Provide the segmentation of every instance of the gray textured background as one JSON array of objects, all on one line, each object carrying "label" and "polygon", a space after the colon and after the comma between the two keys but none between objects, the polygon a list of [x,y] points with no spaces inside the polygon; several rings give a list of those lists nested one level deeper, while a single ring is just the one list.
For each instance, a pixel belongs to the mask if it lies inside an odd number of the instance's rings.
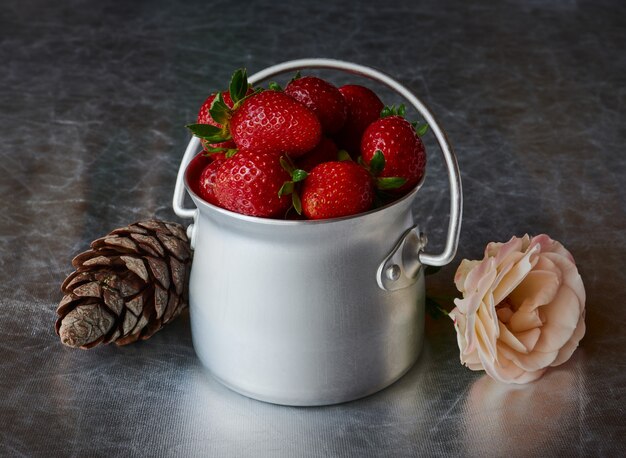
[{"label": "gray textured background", "polygon": [[[0,456],[416,456],[618,455],[626,453],[624,334],[626,174],[626,5],[620,1],[438,2],[304,2],[292,5],[273,1],[227,2],[115,2],[3,0],[0,6],[0,306]],[[178,164],[189,137],[182,125],[194,120],[198,107],[210,90],[223,87],[235,67],[246,66],[251,73],[283,60],[302,57],[336,57],[383,69],[407,85],[431,107],[455,146],[463,176],[465,211],[458,258],[428,282],[429,295],[454,295],[453,274],[461,257],[478,258],[487,242],[542,231],[563,242],[575,255],[587,289],[587,335],[572,360],[526,387],[507,387],[460,366],[452,324],[446,320],[427,322],[425,353],[409,374],[387,390],[363,400],[326,408],[293,408],[268,405],[232,393],[205,374],[194,355],[187,314],[146,342],[123,348],[105,347],[86,352],[63,347],[52,330],[61,281],[71,270],[70,259],[92,240],[119,226],[151,216],[174,220],[170,204]],[[433,250],[442,244],[447,218],[448,200],[441,160],[431,153],[428,180],[415,207],[418,220],[428,232]]]}]

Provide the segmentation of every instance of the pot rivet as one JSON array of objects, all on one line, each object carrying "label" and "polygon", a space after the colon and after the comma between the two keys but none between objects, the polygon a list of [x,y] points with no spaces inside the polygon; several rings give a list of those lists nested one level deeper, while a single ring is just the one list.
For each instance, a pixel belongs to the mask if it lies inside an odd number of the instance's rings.
[{"label": "pot rivet", "polygon": [[386,269],[386,276],[389,280],[393,281],[397,281],[400,277],[401,273],[401,268],[397,264],[393,264]]}]

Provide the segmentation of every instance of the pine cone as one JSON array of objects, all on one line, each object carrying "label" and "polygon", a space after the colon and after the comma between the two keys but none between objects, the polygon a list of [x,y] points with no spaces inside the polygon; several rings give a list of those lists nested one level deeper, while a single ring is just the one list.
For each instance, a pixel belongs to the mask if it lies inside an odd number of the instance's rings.
[{"label": "pine cone", "polygon": [[175,223],[150,220],[138,222],[129,226],[116,229],[106,236],[91,242],[91,249],[76,256],[71,262],[77,270],[69,275],[61,287],[64,296],[57,309],[56,331],[63,343],[69,346],[87,349],[102,343],[114,342],[118,345],[125,345],[140,339],[147,339],[178,315],[188,304],[188,276],[191,263],[191,250],[183,227]]}]

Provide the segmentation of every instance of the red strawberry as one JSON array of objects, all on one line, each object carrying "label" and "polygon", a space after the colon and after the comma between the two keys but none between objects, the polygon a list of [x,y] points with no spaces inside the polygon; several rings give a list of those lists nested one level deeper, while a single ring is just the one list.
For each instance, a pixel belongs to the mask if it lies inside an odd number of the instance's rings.
[{"label": "red strawberry", "polygon": [[426,156],[424,146],[412,125],[406,120],[399,116],[389,116],[373,122],[366,130],[362,138],[361,151],[364,162],[369,165],[376,152],[380,151],[384,157],[384,166],[378,176],[383,177],[398,177],[406,179],[405,183],[392,192],[400,193],[410,190],[420,181],[424,174],[426,163]]},{"label": "red strawberry", "polygon": [[[219,205],[214,190],[217,172],[227,159],[223,158],[216,158],[204,168],[198,181],[198,192],[201,198],[210,203],[215,205]],[[222,153],[216,153],[217,155]]]},{"label": "red strawberry", "polygon": [[358,85],[346,85],[339,88],[340,93],[342,94],[346,102],[348,111],[346,121],[342,130],[337,134],[336,138],[338,146],[347,150],[355,157],[359,155],[362,135],[367,127],[379,117],[384,105],[375,93],[368,88]]},{"label": "red strawberry", "polygon": [[330,139],[326,137],[323,137],[319,144],[315,148],[299,158],[297,162],[298,167],[306,171],[312,170],[315,166],[324,162],[335,161],[338,159],[338,150],[334,142]]},{"label": "red strawberry", "polygon": [[267,90],[251,96],[242,103],[234,112],[230,120],[230,133],[237,146],[242,149],[287,154],[296,157],[300,156],[314,148],[319,142],[321,137],[321,126],[319,120],[313,112],[301,103],[282,92]]},{"label": "red strawberry", "polygon": [[214,192],[220,206],[232,211],[247,215],[265,217],[282,216],[290,207],[292,200],[291,196],[279,196],[278,193],[283,184],[291,179],[290,175],[282,168],[278,155],[269,153],[246,151],[239,151],[236,155],[225,161],[218,171],[215,179]]},{"label": "red strawberry", "polygon": [[293,79],[286,87],[284,93],[301,102],[314,112],[320,121],[323,131],[328,134],[332,134],[338,132],[343,126],[345,122],[347,114],[347,106],[343,96],[335,86],[325,80],[311,76]]},{"label": "red strawberry", "polygon": [[[218,93],[213,93],[204,102],[199,111],[197,121],[198,124],[208,124],[222,129],[222,125],[213,120],[209,111],[214,100]],[[237,147],[232,140],[218,143],[209,143],[206,139],[201,139],[201,143],[205,149],[209,148],[218,148],[233,149]],[[228,91],[222,92],[222,97],[227,106],[232,108],[233,102]]]},{"label": "red strawberry", "polygon": [[303,214],[310,219],[319,219],[332,218],[356,214],[369,210],[373,204],[374,196],[374,186],[370,174],[362,167],[351,161],[337,161],[321,163],[313,169],[303,183],[301,199]]}]

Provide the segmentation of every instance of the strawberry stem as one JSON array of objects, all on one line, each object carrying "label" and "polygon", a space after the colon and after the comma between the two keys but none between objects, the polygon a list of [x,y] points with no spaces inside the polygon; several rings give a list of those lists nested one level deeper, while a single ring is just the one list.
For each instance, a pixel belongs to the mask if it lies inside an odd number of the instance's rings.
[{"label": "strawberry stem", "polygon": [[300,216],[301,215],[302,209],[301,201],[298,193],[299,189],[297,183],[301,182],[307,178],[309,174],[304,170],[297,168],[289,156],[285,155],[280,158],[279,160],[282,167],[291,177],[291,181],[285,181],[279,190],[277,195],[281,196],[291,194],[292,198],[292,206]]},{"label": "strawberry stem", "polygon": [[269,83],[268,86],[270,90],[278,91],[282,91],[283,90],[281,86],[277,83],[273,81]]}]

